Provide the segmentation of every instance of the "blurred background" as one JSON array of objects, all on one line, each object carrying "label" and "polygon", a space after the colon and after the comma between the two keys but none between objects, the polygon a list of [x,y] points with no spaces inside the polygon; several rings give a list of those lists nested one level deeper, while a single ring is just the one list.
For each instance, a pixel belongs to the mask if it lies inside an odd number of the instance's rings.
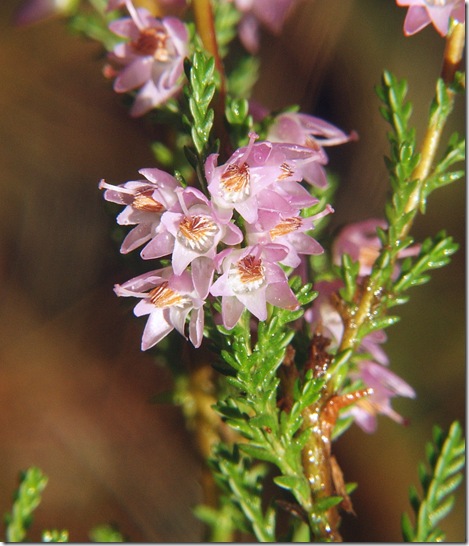
[{"label": "blurred background", "polygon": [[[0,7],[0,139],[0,514],[9,510],[19,470],[37,464],[50,478],[30,536],[38,541],[42,528],[67,528],[73,541],[88,541],[88,531],[97,524],[115,522],[131,542],[200,542],[201,527],[191,513],[191,507],[201,500],[200,471],[196,452],[177,408],[149,403],[150,397],[171,387],[170,374],[139,349],[143,322],[137,321],[114,295],[111,287],[129,276],[110,234],[114,225],[97,186],[101,177],[117,184],[136,177],[138,168],[155,166],[147,142],[157,137],[143,120],[130,120],[121,101],[101,74],[104,60],[100,46],[70,33],[59,18],[26,28],[15,28],[11,22],[20,0],[2,0]],[[435,80],[440,70],[444,41],[431,27],[408,39],[401,32],[406,11],[390,0],[305,0],[292,13],[278,39],[265,34],[261,45],[262,69],[254,97],[272,109],[299,102],[302,110],[322,117],[347,131],[357,130],[360,141],[330,150],[330,169],[341,178],[331,230],[349,221],[381,216],[388,189],[383,157],[387,154],[386,125],[378,113],[379,103],[373,90],[384,68],[409,81],[417,135],[422,137]],[[333,448],[347,481],[360,483],[352,498],[357,516],[344,516],[344,541],[400,542],[400,515],[409,508],[407,493],[410,484],[417,484],[417,461],[424,459],[424,446],[435,423],[446,429],[455,418],[465,426],[465,183],[461,181],[432,195],[426,215],[418,219],[413,233],[418,241],[445,228],[461,246],[450,266],[435,272],[429,284],[412,290],[410,303],[398,309],[403,320],[388,331],[387,349],[393,370],[416,389],[417,400],[395,400],[395,408],[410,420],[406,428],[381,417],[377,433],[370,436],[353,427]],[[465,491],[460,490],[455,511],[442,524],[449,541],[465,541]],[[451,130],[465,131],[464,99],[458,99]]]}]

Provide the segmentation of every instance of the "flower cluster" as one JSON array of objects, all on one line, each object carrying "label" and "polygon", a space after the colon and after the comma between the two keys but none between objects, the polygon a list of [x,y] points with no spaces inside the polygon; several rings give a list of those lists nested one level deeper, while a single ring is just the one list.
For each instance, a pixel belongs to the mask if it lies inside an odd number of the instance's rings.
[{"label": "flower cluster", "polygon": [[[377,425],[376,418],[377,414],[385,414],[401,424],[406,421],[391,407],[391,399],[396,396],[415,397],[415,391],[403,380],[387,368],[389,360],[381,346],[388,338],[383,330],[375,330],[363,338],[357,352],[362,355],[355,370],[349,374],[350,381],[358,381],[368,388],[372,389],[372,395],[357,401],[346,413],[353,416],[358,425],[366,432],[374,432]],[[378,256],[382,245],[376,231],[377,227],[384,229],[388,226],[384,220],[370,219],[365,221],[350,224],[342,229],[332,246],[332,257],[335,264],[340,265],[342,255],[346,253],[359,264],[359,278],[361,279],[370,274],[373,264]],[[344,331],[344,320],[339,308],[339,291],[343,286],[343,282],[337,279],[332,281],[319,281],[313,286],[319,294],[312,306],[305,314],[305,319],[309,322],[313,334],[327,338],[330,349],[337,349],[340,345]],[[399,253],[398,259],[418,254],[420,246],[414,245]],[[395,276],[399,274],[399,265],[396,263]]]},{"label": "flower cluster", "polygon": [[105,73],[108,77],[115,77],[114,90],[119,93],[126,93],[138,89],[134,103],[130,111],[131,116],[140,116],[161,105],[180,91],[184,57],[188,54],[188,32],[184,23],[176,17],[155,18],[146,8],[135,8],[131,0],[110,0],[108,7],[114,9],[124,4],[130,16],[111,22],[109,27],[112,32],[126,41],[117,44],[109,56],[111,64],[106,66]]},{"label": "flower cluster", "polygon": [[[172,265],[142,275],[114,288],[119,296],[135,296],[143,300],[134,308],[137,315],[150,314],[142,341],[142,350],[152,347],[174,328],[185,336],[185,321],[189,319],[189,339],[197,347],[201,344],[204,325],[203,306],[213,298],[221,298],[221,321],[227,329],[234,328],[245,308],[260,321],[267,320],[267,304],[288,309],[298,309],[298,301],[289,286],[287,272],[299,266],[302,256],[323,253],[322,247],[310,234],[316,220],[334,210],[328,205],[317,215],[304,216],[303,211],[319,201],[300,183],[314,171],[312,164],[323,165],[326,158],[321,146],[308,147],[286,142],[259,141],[256,133],[251,133],[248,145],[235,151],[225,164],[218,165],[218,154],[211,154],[206,161],[204,170],[209,195],[192,186],[184,187],[171,175],[159,169],[141,169],[144,180],[130,181],[115,187],[102,180],[100,184],[106,200],[126,206],[116,219],[119,224],[133,226],[121,245],[121,252],[127,253],[143,246],[140,254],[144,261],[170,257]],[[308,181],[321,185],[323,179],[319,177]]]}]

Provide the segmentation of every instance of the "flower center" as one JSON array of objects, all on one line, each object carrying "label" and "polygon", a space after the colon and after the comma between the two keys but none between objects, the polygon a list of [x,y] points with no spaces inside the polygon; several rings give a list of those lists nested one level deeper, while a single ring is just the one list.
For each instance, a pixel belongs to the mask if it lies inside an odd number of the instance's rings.
[{"label": "flower center", "polygon": [[132,205],[135,209],[144,211],[153,212],[160,212],[164,210],[164,206],[153,198],[153,189],[148,189],[137,193],[134,198]]},{"label": "flower center", "polygon": [[277,237],[284,236],[292,232],[297,230],[302,224],[302,219],[298,217],[291,217],[285,219],[274,227],[274,228],[269,231],[272,240]]},{"label": "flower center", "polygon": [[280,167],[282,171],[283,172],[279,175],[278,180],[282,180],[291,177],[294,173],[293,169],[286,163],[282,163]]},{"label": "flower center", "polygon": [[261,260],[252,255],[249,255],[238,261],[236,265],[232,265],[229,272],[228,277],[231,283],[232,288],[235,293],[243,293],[250,292],[259,288],[265,283],[265,269]]},{"label": "flower center", "polygon": [[177,293],[168,287],[168,281],[164,281],[162,284],[154,288],[148,293],[148,297],[151,303],[158,308],[165,308],[175,306],[179,307],[183,307],[189,303],[190,303],[190,299],[183,295]]},{"label": "flower center", "polygon": [[163,62],[169,62],[170,56],[167,46],[168,36],[164,29],[148,28],[141,31],[137,40],[131,43],[132,46],[138,54],[145,56],[148,55],[152,55],[156,61]]},{"label": "flower center", "polygon": [[225,171],[221,176],[221,180],[220,184],[223,197],[226,201],[234,203],[244,200],[250,193],[250,178],[249,167],[247,163],[243,163],[241,166],[234,164],[229,165]]},{"label": "flower center", "polygon": [[208,216],[200,215],[194,216],[187,216],[180,222],[177,237],[179,241],[187,247],[198,252],[207,252],[213,244],[215,237],[219,231],[219,228],[215,222]]}]

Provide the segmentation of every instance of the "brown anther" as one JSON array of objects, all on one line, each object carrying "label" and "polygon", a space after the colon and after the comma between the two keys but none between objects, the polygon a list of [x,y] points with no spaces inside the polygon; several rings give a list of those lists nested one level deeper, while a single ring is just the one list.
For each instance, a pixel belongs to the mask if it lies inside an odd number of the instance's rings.
[{"label": "brown anther", "polygon": [[179,231],[188,242],[192,248],[196,248],[200,250],[204,249],[207,243],[210,243],[213,236],[218,230],[217,225],[208,217],[200,215],[193,216],[185,216],[179,225]]},{"label": "brown anther", "polygon": [[167,33],[162,29],[148,28],[141,31],[137,40],[131,43],[131,45],[137,53],[144,56],[151,55],[159,62],[167,62],[169,59],[169,53],[166,44],[168,37]]},{"label": "brown anther", "polygon": [[292,232],[297,230],[302,224],[302,219],[299,217],[291,217],[285,219],[274,227],[274,228],[269,231],[272,240],[277,237],[286,235]]},{"label": "brown anther", "polygon": [[282,163],[280,167],[282,171],[282,173],[278,176],[278,180],[282,180],[291,177],[294,173],[293,169],[286,163]]},{"label": "brown anther", "polygon": [[315,151],[319,151],[321,148],[317,141],[313,138],[309,137],[307,137],[304,145],[309,148]]},{"label": "brown anther", "polygon": [[249,186],[250,178],[249,167],[247,163],[243,163],[241,166],[234,164],[230,164],[221,176],[221,186],[224,191],[232,193],[244,193]]},{"label": "brown anther", "polygon": [[153,193],[153,189],[149,189],[135,195],[132,205],[135,209],[150,212],[162,212],[165,208],[161,203],[157,201],[152,197]]},{"label": "brown anther", "polygon": [[258,281],[262,281],[264,278],[264,268],[262,264],[262,260],[257,258],[253,255],[249,255],[239,261],[237,265],[239,276],[240,281],[244,284],[252,283]]},{"label": "brown anther", "polygon": [[169,307],[175,305],[182,303],[184,299],[180,294],[178,294],[168,287],[168,283],[169,282],[165,281],[158,286],[154,288],[148,293],[149,301],[154,305],[159,308]]}]

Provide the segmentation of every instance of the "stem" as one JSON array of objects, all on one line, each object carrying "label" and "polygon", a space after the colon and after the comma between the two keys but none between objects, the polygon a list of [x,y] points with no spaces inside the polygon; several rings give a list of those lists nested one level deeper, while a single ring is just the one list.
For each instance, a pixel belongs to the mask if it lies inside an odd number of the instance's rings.
[{"label": "stem", "polygon": [[[420,196],[425,180],[429,176],[438,148],[440,142],[446,119],[443,119],[439,116],[431,116],[423,142],[421,149],[421,160],[412,174],[412,180],[419,180],[419,184],[411,196],[406,207],[405,211],[410,212],[416,210],[420,202]],[[451,102],[451,110],[454,102],[454,94],[450,87],[454,79],[455,73],[462,60],[465,41],[465,23],[455,23],[448,34],[444,55],[441,76],[446,86],[446,91],[448,98]],[[409,231],[411,226],[411,222],[406,226],[405,231],[402,235],[406,235]]]},{"label": "stem", "polygon": [[[418,184],[415,190],[410,196],[405,208],[405,212],[416,212],[420,203],[422,190],[432,168],[449,112],[452,110],[454,102],[454,93],[450,87],[453,82],[456,71],[462,60],[465,42],[465,23],[455,23],[448,33],[441,76],[445,84],[445,89],[449,103],[449,108],[445,116],[437,115],[431,116],[421,148],[421,159],[411,176],[409,180],[418,180]],[[375,263],[371,274],[364,286],[363,294],[355,311],[351,317],[347,317],[345,328],[339,352],[354,347],[359,340],[357,336],[359,329],[372,314],[372,307],[379,299],[382,287],[389,278],[384,278],[383,267],[384,263],[393,265],[396,258],[396,253],[392,253],[389,248],[384,247],[379,258]],[[401,240],[408,234],[413,224],[414,214],[404,226],[398,236]],[[386,271],[392,271],[392,267],[387,267]]]}]

